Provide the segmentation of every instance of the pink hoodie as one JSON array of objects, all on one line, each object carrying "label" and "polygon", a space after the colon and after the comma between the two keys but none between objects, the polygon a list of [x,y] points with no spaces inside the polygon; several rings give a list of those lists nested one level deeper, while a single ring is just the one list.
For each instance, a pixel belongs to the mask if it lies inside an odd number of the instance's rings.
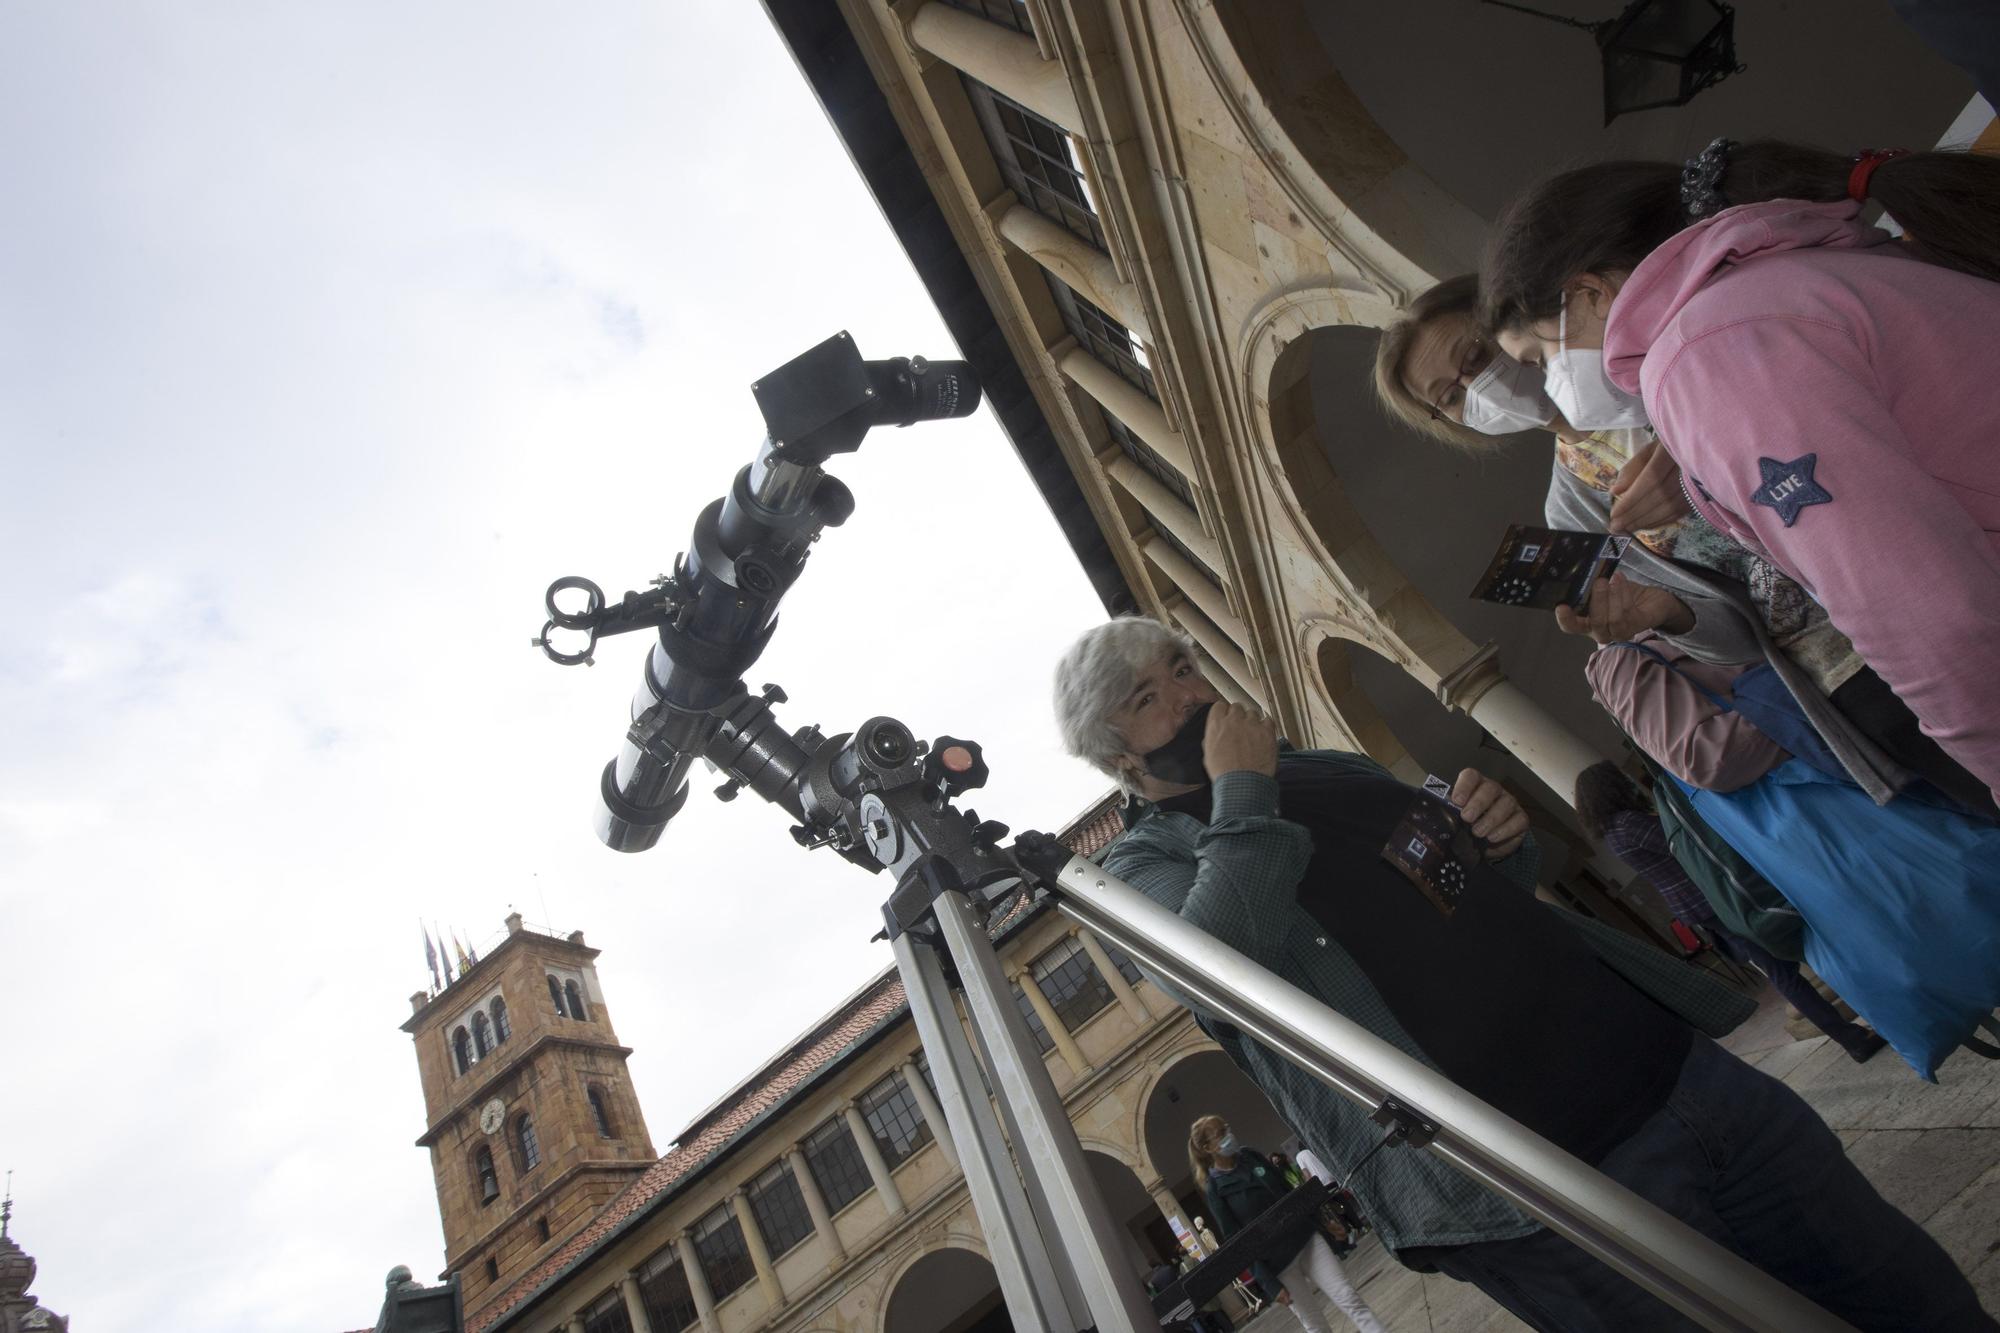
[{"label": "pink hoodie", "polygon": [[1777,201],[1733,208],[1677,234],[1634,269],[1612,305],[1605,336],[1605,365],[1615,383],[1642,392],[1651,421],[1682,468],[1692,503],[1709,521],[1801,582],[1946,751],[2000,794],[2000,285],[1914,260],[1856,219],[1858,204]]}]

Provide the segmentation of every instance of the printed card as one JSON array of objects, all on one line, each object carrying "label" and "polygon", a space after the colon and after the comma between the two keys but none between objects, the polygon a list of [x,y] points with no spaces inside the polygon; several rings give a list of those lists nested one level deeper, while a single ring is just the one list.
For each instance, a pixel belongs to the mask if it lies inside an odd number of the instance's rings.
[{"label": "printed card", "polygon": [[1450,784],[1435,775],[1427,778],[1410,809],[1396,825],[1380,855],[1408,879],[1445,916],[1453,915],[1466,888],[1467,869],[1480,857],[1480,845],[1449,798]]},{"label": "printed card", "polygon": [[1471,596],[1500,604],[1550,610],[1565,603],[1580,612],[1587,610],[1591,587],[1599,577],[1608,577],[1616,569],[1628,545],[1629,537],[1519,525],[1510,526],[1499,548]]}]

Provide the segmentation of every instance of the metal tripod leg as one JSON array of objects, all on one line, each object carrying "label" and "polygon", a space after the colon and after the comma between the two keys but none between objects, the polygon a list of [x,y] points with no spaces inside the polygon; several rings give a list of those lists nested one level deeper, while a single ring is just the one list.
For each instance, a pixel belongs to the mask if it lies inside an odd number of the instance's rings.
[{"label": "metal tripod leg", "polygon": [[1010,1106],[1018,1131],[1015,1145],[1023,1175],[1033,1173],[1045,1197],[1060,1245],[1071,1264],[1098,1333],[1152,1333],[1159,1326],[1143,1294],[1142,1279],[1133,1266],[1041,1056],[1012,997],[982,920],[962,893],[947,890],[931,904],[941,934],[956,965],[973,1020],[983,1035],[998,1096]]},{"label": "metal tripod leg", "polygon": [[936,953],[904,932],[892,941],[895,958],[988,1250],[1013,1327],[1021,1333],[1072,1333],[1077,1327],[1064,1300],[1056,1266],[984,1090],[966,1037],[958,1022]]}]

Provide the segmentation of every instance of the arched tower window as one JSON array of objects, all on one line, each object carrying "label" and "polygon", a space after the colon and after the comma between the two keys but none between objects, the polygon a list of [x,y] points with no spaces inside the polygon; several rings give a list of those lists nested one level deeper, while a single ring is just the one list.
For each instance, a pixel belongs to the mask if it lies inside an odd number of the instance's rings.
[{"label": "arched tower window", "polygon": [[561,984],[554,975],[550,973],[547,977],[548,986],[555,1013],[558,1018],[565,1018],[564,997],[562,991]]},{"label": "arched tower window", "polygon": [[516,1120],[516,1140],[523,1172],[530,1171],[536,1168],[541,1160],[538,1138],[530,1115],[524,1113]]},{"label": "arched tower window", "polygon": [[586,1091],[587,1098],[597,1131],[602,1138],[611,1139],[616,1137],[612,1128],[604,1095],[601,1089],[595,1085],[588,1085]]},{"label": "arched tower window", "polygon": [[451,1042],[457,1072],[462,1075],[468,1071],[473,1061],[471,1038],[466,1027],[460,1025],[452,1034]]},{"label": "arched tower window", "polygon": [[496,1045],[503,1043],[511,1036],[511,1028],[504,999],[496,995],[489,1006]]},{"label": "arched tower window", "polygon": [[475,1155],[475,1173],[482,1206],[490,1204],[500,1196],[494,1160],[489,1149],[481,1145]]},{"label": "arched tower window", "polygon": [[471,1028],[473,1048],[476,1058],[483,1058],[490,1053],[494,1044],[491,1038],[490,1026],[484,1013],[474,1013],[471,1022]]},{"label": "arched tower window", "polygon": [[567,997],[570,1016],[579,1021],[587,1021],[588,1017],[580,989],[576,981],[571,980],[566,982],[564,987]]}]

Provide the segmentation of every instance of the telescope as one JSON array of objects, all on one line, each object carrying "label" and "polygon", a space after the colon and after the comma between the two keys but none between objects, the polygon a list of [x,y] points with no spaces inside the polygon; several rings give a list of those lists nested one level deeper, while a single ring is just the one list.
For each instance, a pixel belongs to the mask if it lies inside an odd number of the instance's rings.
[{"label": "telescope", "polygon": [[[716,796],[730,800],[746,787],[793,816],[792,838],[894,878],[883,922],[1012,1326],[1021,1333],[1143,1333],[1184,1318],[1199,1294],[1232,1277],[1244,1258],[1233,1249],[1148,1303],[1061,1099],[1000,966],[991,933],[996,917],[1027,892],[1124,951],[1175,998],[1243,1031],[1342,1094],[1370,1108],[1385,1135],[1354,1160],[1331,1164],[1348,1183],[1384,1147],[1433,1152],[1708,1328],[1739,1333],[1852,1333],[1845,1324],[1729,1251],[1469,1094],[1429,1067],[1188,923],[1049,835],[1027,832],[1003,846],[1008,827],[953,804],[989,776],[979,744],[944,734],[925,743],[897,718],[876,715],[852,732],[827,737],[814,725],[787,734],[770,709],[786,697],[775,684],[751,694],[741,679],[776,631],[778,604],[803,572],[813,541],[854,513],[852,493],[822,468],[831,456],[856,449],[870,428],[968,416],[979,405],[979,381],[964,361],[864,360],[843,331],[751,385],[768,431],[753,460],[697,519],[690,548],[649,590],[608,603],[597,584],[573,575],[550,584],[538,647],[561,665],[591,664],[599,637],[655,628],[624,744],[600,777],[596,832],[615,851],[650,849],[686,802],[690,765],[704,759],[725,775]],[[971,1031],[960,1023],[952,992],[962,994]],[[899,626],[885,619],[876,636],[892,641]],[[879,584],[893,594],[898,571],[887,569]]]}]

